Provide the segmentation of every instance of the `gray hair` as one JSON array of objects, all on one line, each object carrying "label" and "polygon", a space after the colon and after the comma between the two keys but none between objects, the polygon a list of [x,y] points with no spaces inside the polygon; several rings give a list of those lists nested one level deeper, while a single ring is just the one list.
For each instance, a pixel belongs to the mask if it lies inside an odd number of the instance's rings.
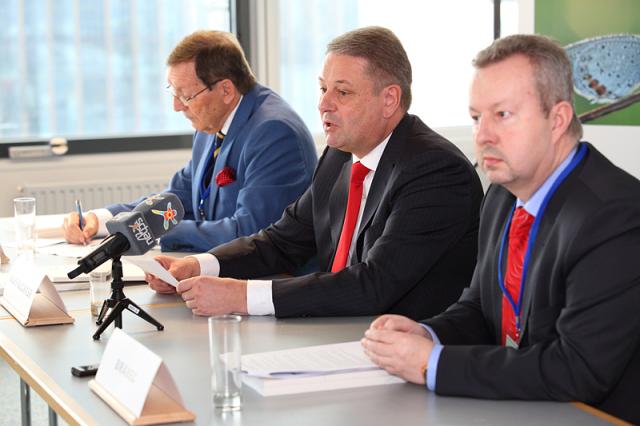
[{"label": "gray hair", "polygon": [[398,84],[401,89],[401,104],[405,111],[409,109],[412,99],[411,91],[412,77],[411,65],[401,42],[393,32],[383,27],[373,26],[358,29],[348,32],[334,39],[328,44],[326,54],[332,53],[363,58],[369,63],[367,71],[374,81],[375,87],[378,92],[390,84]]}]

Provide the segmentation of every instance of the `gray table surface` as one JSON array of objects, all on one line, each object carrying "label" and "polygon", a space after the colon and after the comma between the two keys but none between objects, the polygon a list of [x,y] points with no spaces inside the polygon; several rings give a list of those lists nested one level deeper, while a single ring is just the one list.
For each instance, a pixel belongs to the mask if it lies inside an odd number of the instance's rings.
[{"label": "gray table surface", "polygon": [[[166,326],[161,332],[127,311],[123,312],[123,330],[161,357],[174,378],[187,408],[196,414],[196,425],[224,425],[390,425],[438,424],[455,425],[542,425],[557,424],[582,426],[608,424],[606,416],[585,411],[581,405],[567,403],[481,400],[438,396],[417,385],[399,384],[264,398],[248,387],[243,387],[243,409],[238,413],[224,415],[214,409],[211,400],[207,318],[192,315],[177,296],[157,295],[146,286],[127,286],[124,293]],[[96,328],[89,310],[88,291],[61,292],[67,308],[75,320],[75,324],[24,328],[0,307],[0,345],[7,344],[0,351],[10,365],[26,380],[35,384],[34,388],[65,420],[91,424],[117,425],[126,423],[88,387],[88,379],[74,377],[69,373],[72,366],[99,362],[113,328],[107,330],[100,341],[94,341],[91,337]],[[364,317],[276,319],[272,317],[244,317],[241,326],[242,352],[248,353],[358,340],[372,319]],[[74,264],[72,260],[38,255],[38,261],[47,264]],[[0,270],[0,274],[6,274],[6,267]],[[11,356],[7,355],[7,349],[14,351]]]},{"label": "gray table surface", "polygon": [[[262,397],[246,386],[243,390],[243,411],[224,417],[212,408],[211,400],[208,353],[208,335],[206,318],[194,316],[172,296],[153,295],[152,299],[159,306],[149,305],[144,308],[166,326],[162,333],[127,312],[123,317],[124,331],[162,357],[177,384],[187,408],[196,414],[196,425],[226,424],[261,425],[317,425],[340,424],[358,425],[385,424],[511,425],[515,423],[524,425],[551,424],[584,425],[607,424],[604,420],[566,403],[506,401],[491,401],[436,396],[422,387],[411,384],[400,384],[276,397]],[[76,401],[85,412],[80,415],[88,422],[111,425],[126,424],[105,403],[88,388],[88,380],[70,376],[70,366],[99,362],[112,328],[105,332],[101,341],[93,341],[91,337],[95,327],[87,310],[74,312],[75,324],[32,328],[24,328],[15,321],[7,319],[0,321],[0,333],[21,349],[23,355],[43,369],[35,374],[38,380],[52,380],[66,396]],[[371,318],[313,318],[277,320],[270,317],[245,317],[241,325],[242,353],[248,353],[354,340],[361,337]],[[127,296],[141,303],[149,289],[139,287],[127,290]]]}]

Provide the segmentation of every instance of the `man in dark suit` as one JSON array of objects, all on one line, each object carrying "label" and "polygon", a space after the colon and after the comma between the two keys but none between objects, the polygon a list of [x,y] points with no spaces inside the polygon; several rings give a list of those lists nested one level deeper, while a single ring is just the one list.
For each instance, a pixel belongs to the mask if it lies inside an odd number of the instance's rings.
[{"label": "man in dark suit", "polygon": [[[195,128],[191,160],[174,175],[166,191],[174,193],[181,199],[185,209],[185,217],[173,230],[161,238],[162,250],[201,252],[241,236],[251,235],[277,220],[286,206],[298,198],[309,185],[317,160],[316,151],[310,133],[300,118],[283,99],[266,87],[257,84],[240,46],[233,34],[217,31],[198,31],[186,37],[174,48],[167,61],[168,68],[167,77],[175,111],[182,112]],[[106,234],[105,222],[118,213],[131,210],[146,197],[128,203],[116,204],[85,214],[86,223],[82,231],[78,225],[80,217],[75,212],[68,215],[64,224],[66,240],[76,243],[86,242],[96,234]]]},{"label": "man in dark suit", "polygon": [[372,360],[390,371],[440,394],[503,399],[530,399],[586,402],[635,423],[640,422],[640,407],[637,403],[640,380],[640,182],[612,164],[590,144],[578,142],[583,132],[573,110],[571,66],[562,48],[545,37],[519,34],[496,41],[475,58],[476,72],[471,89],[470,112],[473,121],[478,160],[493,184],[488,190],[481,212],[478,261],[470,288],[447,311],[420,324],[403,317],[391,315],[379,317],[365,334],[362,345]]},{"label": "man in dark suit", "polygon": [[[449,142],[431,130],[417,117],[407,113],[411,100],[411,66],[400,42],[391,31],[377,26],[352,31],[330,42],[321,76],[319,108],[328,146],[321,157],[311,186],[295,203],[288,207],[279,221],[257,234],[222,245],[205,254],[178,260],[162,256],[158,259],[178,278],[196,277],[182,281],[177,289],[194,313],[205,315],[233,312],[287,316],[370,315],[393,311],[415,318],[440,312],[455,301],[470,279],[476,257],[477,227],[482,190],[476,172],[462,153]],[[298,277],[248,281],[216,277],[256,278],[281,273],[291,273],[316,255],[321,272]],[[161,292],[174,291],[172,287],[149,276],[151,287]]]}]

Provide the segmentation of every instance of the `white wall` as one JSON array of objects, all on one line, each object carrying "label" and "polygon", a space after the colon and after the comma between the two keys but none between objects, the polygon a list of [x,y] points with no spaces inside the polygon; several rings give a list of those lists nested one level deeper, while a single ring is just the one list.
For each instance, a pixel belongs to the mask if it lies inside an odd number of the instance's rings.
[{"label": "white wall", "polygon": [[[619,126],[585,125],[583,141],[590,142],[612,162],[635,177],[640,179],[640,126]],[[472,132],[470,127],[435,129],[459,147],[471,161],[475,160]],[[485,187],[489,184],[481,173],[481,178]]]},{"label": "white wall", "polygon": [[640,126],[622,126],[586,125],[584,128],[584,135],[583,140],[591,143],[616,165],[639,179],[640,179]]}]

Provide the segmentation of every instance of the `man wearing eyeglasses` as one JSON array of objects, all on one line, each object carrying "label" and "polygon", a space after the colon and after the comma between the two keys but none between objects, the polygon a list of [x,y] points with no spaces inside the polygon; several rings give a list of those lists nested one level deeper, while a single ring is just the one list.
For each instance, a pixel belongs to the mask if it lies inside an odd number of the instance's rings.
[{"label": "man wearing eyeglasses", "polygon": [[[168,251],[205,251],[241,236],[250,235],[276,221],[282,214],[285,207],[298,198],[309,185],[317,159],[311,135],[300,118],[283,99],[266,87],[257,84],[240,45],[232,34],[216,31],[198,31],[186,37],[174,49],[168,58],[167,89],[173,97],[173,108],[190,120],[195,130],[191,160],[174,175],[166,191],[174,193],[180,198],[185,208],[185,216],[175,229],[160,239],[162,249]],[[84,214],[84,227],[80,228],[78,212],[70,213],[64,220],[65,237],[71,243],[85,243],[97,234],[106,234],[105,222],[119,212],[132,210],[143,198],[129,203],[112,205]]]}]

